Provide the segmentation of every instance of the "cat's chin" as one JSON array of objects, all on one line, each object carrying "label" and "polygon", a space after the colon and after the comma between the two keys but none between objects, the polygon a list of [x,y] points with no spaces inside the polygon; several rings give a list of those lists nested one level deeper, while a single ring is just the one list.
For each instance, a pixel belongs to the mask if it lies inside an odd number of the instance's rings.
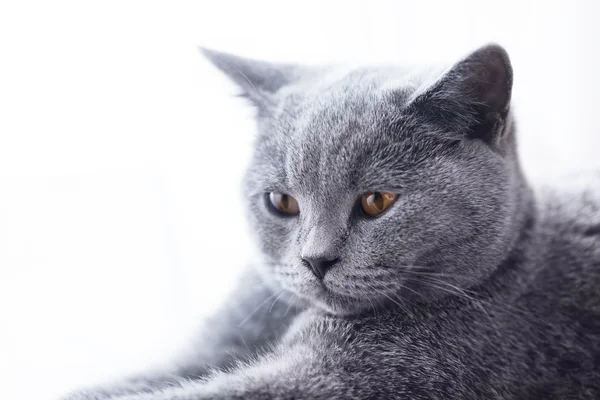
[{"label": "cat's chin", "polygon": [[316,300],[312,300],[311,303],[319,310],[323,313],[335,316],[344,317],[348,317],[361,314],[368,308],[366,307],[362,307],[358,304],[354,305],[347,304],[334,301],[329,302],[325,302]]},{"label": "cat's chin", "polygon": [[335,293],[330,290],[325,286],[322,286],[308,293],[297,293],[303,300],[324,313],[332,315],[346,317],[361,314],[370,309],[371,305],[361,300]]},{"label": "cat's chin", "polygon": [[291,282],[284,279],[278,279],[280,287],[289,292],[294,293],[293,302],[299,304],[315,308],[327,314],[338,316],[347,316],[358,315],[373,309],[374,303],[370,302],[364,298],[359,298],[338,292],[325,283],[317,280],[307,280]]}]

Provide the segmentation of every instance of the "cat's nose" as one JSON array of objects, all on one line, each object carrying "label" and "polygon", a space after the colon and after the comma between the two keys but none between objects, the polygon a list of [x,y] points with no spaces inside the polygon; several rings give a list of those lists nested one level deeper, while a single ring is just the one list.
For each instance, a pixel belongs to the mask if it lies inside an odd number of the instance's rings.
[{"label": "cat's nose", "polygon": [[324,277],[326,272],[335,264],[339,261],[339,258],[333,257],[304,257],[302,260],[303,264],[308,267],[318,279],[322,280]]}]

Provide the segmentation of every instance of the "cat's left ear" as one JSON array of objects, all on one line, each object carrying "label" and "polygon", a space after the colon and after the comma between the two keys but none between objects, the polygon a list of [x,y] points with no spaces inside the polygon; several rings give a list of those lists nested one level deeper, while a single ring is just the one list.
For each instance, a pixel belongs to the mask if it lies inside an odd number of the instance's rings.
[{"label": "cat's left ear", "polygon": [[483,140],[489,143],[497,142],[502,136],[509,111],[513,78],[512,67],[507,53],[501,46],[492,44],[478,49],[457,63],[434,84],[416,97],[411,103],[411,107],[423,116],[470,138]]},{"label": "cat's left ear", "polygon": [[229,77],[242,91],[241,96],[247,98],[256,106],[260,113],[269,113],[268,109],[274,105],[275,101],[274,96],[277,91],[283,87],[297,80],[300,71],[298,67],[292,65],[272,63],[245,58],[204,48],[199,48],[200,52],[208,58],[212,63]]}]

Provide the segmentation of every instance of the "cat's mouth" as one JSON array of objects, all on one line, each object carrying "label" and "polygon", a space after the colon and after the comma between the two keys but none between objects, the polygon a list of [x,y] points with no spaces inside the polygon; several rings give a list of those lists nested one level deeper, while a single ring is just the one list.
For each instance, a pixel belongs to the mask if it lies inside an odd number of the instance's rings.
[{"label": "cat's mouth", "polygon": [[325,312],[329,314],[340,316],[349,316],[359,314],[366,309],[371,307],[367,299],[353,296],[335,291],[332,287],[325,282],[321,281],[314,281],[309,288],[305,287],[301,288],[295,288],[294,291],[299,297]]},{"label": "cat's mouth", "polygon": [[[370,310],[393,307],[402,307],[405,299],[414,293],[410,287],[404,291],[399,288],[411,283],[408,275],[394,273],[395,269],[378,265],[368,269],[370,273],[362,275],[350,275],[342,268],[335,268],[320,278],[308,273],[305,268],[288,263],[285,268],[276,269],[276,275],[283,288],[293,293],[300,299],[330,314],[341,316],[347,316],[360,314]],[[402,268],[406,271],[409,267]]]}]

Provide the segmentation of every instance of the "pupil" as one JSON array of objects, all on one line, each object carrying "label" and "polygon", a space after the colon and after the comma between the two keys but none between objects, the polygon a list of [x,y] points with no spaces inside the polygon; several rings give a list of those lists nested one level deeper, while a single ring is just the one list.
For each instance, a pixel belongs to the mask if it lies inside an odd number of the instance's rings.
[{"label": "pupil", "polygon": [[287,209],[289,206],[289,199],[287,195],[282,195],[281,198],[281,205],[283,209]]},{"label": "pupil", "polygon": [[379,211],[383,210],[384,205],[384,201],[383,197],[380,192],[375,192],[373,196],[374,196],[373,203],[375,206]]}]

